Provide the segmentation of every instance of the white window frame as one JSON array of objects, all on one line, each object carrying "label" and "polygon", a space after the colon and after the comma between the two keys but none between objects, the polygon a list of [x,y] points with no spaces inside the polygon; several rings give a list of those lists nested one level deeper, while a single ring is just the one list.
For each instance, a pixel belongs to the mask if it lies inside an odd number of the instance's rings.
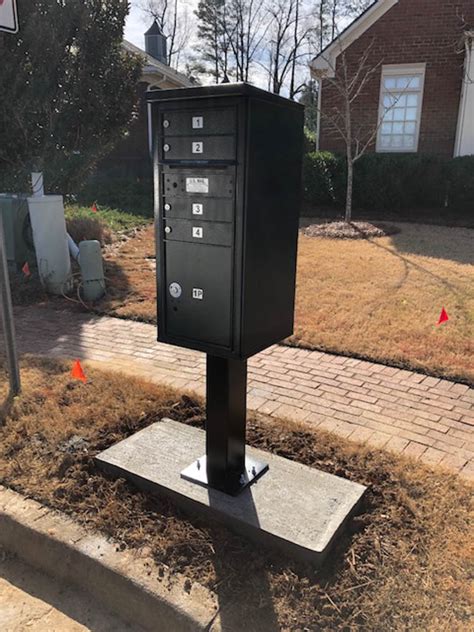
[{"label": "white window frame", "polygon": [[[418,64],[382,65],[379,95],[378,126],[376,148],[376,153],[417,153],[418,151],[422,112],[423,108],[426,63]],[[415,141],[415,148],[408,148],[403,147],[397,148],[389,147],[391,148],[382,147],[381,142],[383,120],[386,110],[383,104],[384,96],[390,93],[384,89],[384,79],[390,76],[405,76],[407,75],[420,76],[420,88],[416,90],[419,95],[418,109],[416,118]],[[415,91],[408,88],[407,92]]]}]

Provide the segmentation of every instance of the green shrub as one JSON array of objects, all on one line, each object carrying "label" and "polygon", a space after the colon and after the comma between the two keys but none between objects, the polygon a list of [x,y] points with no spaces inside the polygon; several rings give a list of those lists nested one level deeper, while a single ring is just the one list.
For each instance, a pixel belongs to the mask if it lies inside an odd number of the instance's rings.
[{"label": "green shrub", "polygon": [[345,181],[345,161],[340,157],[330,152],[312,152],[305,155],[303,163],[303,175],[304,199],[322,206],[331,205],[338,205],[344,197]]},{"label": "green shrub", "polygon": [[474,156],[467,156],[454,159],[450,161],[448,169],[448,208],[458,212],[465,212],[474,215]]},{"label": "green shrub", "polygon": [[447,189],[446,172],[446,159],[440,157],[420,154],[384,154],[370,153],[365,155],[355,164],[354,177],[354,206],[366,210],[381,210],[396,211],[420,208],[441,208],[444,204]]},{"label": "green shrub", "polygon": [[[378,212],[410,216],[417,211],[438,210],[437,217],[442,220],[444,218],[466,220],[474,209],[474,156],[453,159],[423,154],[388,154],[368,153],[355,163],[353,200],[355,211],[371,212],[376,217]],[[322,209],[329,206],[339,210],[344,209],[346,185],[346,158],[327,152],[311,152],[304,157],[304,200]]]},{"label": "green shrub", "polygon": [[111,173],[100,173],[91,177],[75,198],[79,204],[90,205],[95,202],[104,206],[121,210],[133,214],[153,218],[153,180],[151,175],[146,177],[128,176]]}]

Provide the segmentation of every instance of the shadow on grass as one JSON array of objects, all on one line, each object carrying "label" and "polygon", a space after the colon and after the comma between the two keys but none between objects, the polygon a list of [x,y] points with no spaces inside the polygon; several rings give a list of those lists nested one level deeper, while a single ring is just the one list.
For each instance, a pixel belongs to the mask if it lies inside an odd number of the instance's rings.
[{"label": "shadow on grass", "polygon": [[[419,263],[407,258],[404,254],[409,254],[409,252],[404,253],[397,252],[398,249],[396,245],[397,240],[404,230],[391,236],[391,240],[395,247],[394,249],[387,246],[374,239],[366,238],[361,231],[362,238],[375,247],[386,252],[399,260],[402,264],[404,268],[404,272],[401,280],[397,285],[397,289],[401,288],[408,276],[410,267],[426,275],[439,284],[445,287],[447,291],[456,296],[462,302],[462,295],[453,283],[438,275]],[[413,242],[416,243],[416,237],[411,236],[404,242],[407,246]],[[466,249],[466,255],[469,255],[472,264],[472,256],[468,249]],[[430,256],[434,257],[434,250],[432,250],[433,254],[424,256]],[[471,229],[460,229],[468,231]],[[354,229],[358,230],[355,224]],[[410,254],[420,254],[411,252]]]},{"label": "shadow on grass", "polygon": [[134,288],[129,277],[120,262],[119,258],[112,260],[108,259],[104,264],[106,280],[106,294],[95,306],[97,311],[107,310],[112,306],[115,301],[120,301],[124,303],[134,295]]},{"label": "shadow on grass", "polygon": [[400,253],[447,260],[466,265],[474,265],[474,230],[467,228],[452,228],[441,226],[415,225],[406,225],[400,232],[391,236],[391,241],[395,249]]}]

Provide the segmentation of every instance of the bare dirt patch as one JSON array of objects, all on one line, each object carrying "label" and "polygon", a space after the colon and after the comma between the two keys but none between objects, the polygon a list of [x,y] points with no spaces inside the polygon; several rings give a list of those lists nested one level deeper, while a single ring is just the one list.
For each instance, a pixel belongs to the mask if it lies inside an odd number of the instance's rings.
[{"label": "bare dirt patch", "polygon": [[[158,575],[163,564],[214,590],[220,596],[234,597],[258,630],[438,630],[467,630],[472,606],[472,487],[453,476],[391,455],[383,451],[367,449],[320,431],[312,431],[298,424],[252,415],[249,421],[248,442],[252,445],[370,486],[363,513],[357,517],[324,568],[317,572],[308,566],[259,549],[221,527],[185,516],[169,501],[144,495],[123,480],[109,481],[94,466],[93,455],[164,416],[202,427],[204,420],[202,401],[140,380],[87,368],[89,383],[72,382],[69,376],[70,365],[55,361],[25,358],[23,371],[24,393],[4,411],[0,429],[0,482],[68,514],[89,527],[111,535],[122,547],[145,548],[155,557]],[[0,394],[6,394],[6,377],[0,374]]]},{"label": "bare dirt patch", "polygon": [[316,237],[332,239],[368,239],[372,238],[383,237],[400,232],[399,228],[393,225],[377,224],[362,221],[352,222],[336,221],[338,222],[326,222],[311,224],[302,230],[303,234],[309,237]]}]

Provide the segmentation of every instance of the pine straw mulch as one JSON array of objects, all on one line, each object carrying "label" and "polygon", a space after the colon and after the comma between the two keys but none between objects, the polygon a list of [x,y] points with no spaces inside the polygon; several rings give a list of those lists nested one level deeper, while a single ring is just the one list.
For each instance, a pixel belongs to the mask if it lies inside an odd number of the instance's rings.
[{"label": "pine straw mulch", "polygon": [[[93,455],[164,416],[201,427],[203,423],[202,402],[164,387],[87,367],[88,384],[70,381],[70,365],[51,360],[26,358],[23,363],[24,395],[3,407],[3,422],[0,426],[0,482],[49,506],[68,514],[88,527],[111,535],[120,547],[144,548],[155,557],[157,576],[164,565],[217,592],[220,601],[234,596],[238,623],[227,629],[268,630],[421,630],[467,630],[472,612],[472,487],[451,474],[426,467],[379,450],[371,450],[302,425],[251,415],[249,420],[248,441],[252,445],[369,486],[364,511],[356,517],[321,571],[257,547],[218,525],[184,515],[170,501],[149,497],[122,480],[109,481],[94,466]],[[0,397],[6,393],[6,376],[1,374]]]},{"label": "pine straw mulch", "polygon": [[399,228],[395,226],[383,223],[374,224],[366,221],[347,222],[343,221],[330,221],[310,225],[302,229],[303,234],[310,237],[326,238],[331,239],[368,239],[388,236],[400,232]]}]

